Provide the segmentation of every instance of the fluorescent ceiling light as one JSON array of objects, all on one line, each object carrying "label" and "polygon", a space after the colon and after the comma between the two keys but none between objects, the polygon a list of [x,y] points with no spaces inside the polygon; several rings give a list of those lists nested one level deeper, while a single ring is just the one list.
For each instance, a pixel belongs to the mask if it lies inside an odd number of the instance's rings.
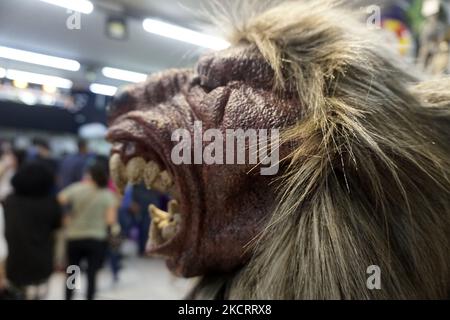
[{"label": "fluorescent ceiling light", "polygon": [[89,1],[85,0],[40,0],[40,1],[58,6],[64,8],[74,11],[79,12],[86,14],[91,14],[94,8],[93,4]]},{"label": "fluorescent ceiling light", "polygon": [[96,94],[98,94],[108,96],[114,96],[117,91],[117,87],[111,86],[95,83],[94,83],[90,85],[90,91]]},{"label": "fluorescent ceiling light", "polygon": [[438,0],[425,0],[425,2],[423,2],[422,9],[422,14],[426,17],[432,16],[433,15],[439,13],[440,9],[440,1]]},{"label": "fluorescent ceiling light", "polygon": [[19,89],[24,89],[28,88],[28,82],[20,80],[14,80],[13,83],[14,86]]},{"label": "fluorescent ceiling light", "polygon": [[106,67],[102,69],[103,76],[114,79],[137,83],[142,82],[146,80],[147,76],[146,74],[138,73],[130,71],[119,69],[107,67]]},{"label": "fluorescent ceiling light", "polygon": [[4,78],[6,75],[6,70],[2,68],[0,68],[0,78]]},{"label": "fluorescent ceiling light", "polygon": [[18,70],[8,69],[6,72],[6,78],[11,80],[22,81],[42,85],[53,86],[58,88],[69,89],[72,87],[72,81],[63,78],[52,76],[33,73]]},{"label": "fluorescent ceiling light", "polygon": [[188,29],[167,23],[161,21],[147,18],[143,22],[143,28],[148,32],[163,36],[181,41],[216,50],[220,50],[228,48],[231,44],[226,41],[219,38],[204,34]]},{"label": "fluorescent ceiling light", "polygon": [[56,68],[71,71],[78,71],[80,68],[80,63],[74,60],[67,59],[35,53],[27,51],[19,50],[11,48],[0,46],[0,58],[2,58],[24,62],[34,64]]}]

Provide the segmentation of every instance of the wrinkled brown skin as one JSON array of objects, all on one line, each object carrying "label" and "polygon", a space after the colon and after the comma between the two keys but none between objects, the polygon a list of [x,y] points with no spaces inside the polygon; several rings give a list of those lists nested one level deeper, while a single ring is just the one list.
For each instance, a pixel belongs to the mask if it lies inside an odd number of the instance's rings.
[{"label": "wrinkled brown skin", "polygon": [[[124,161],[135,153],[163,164],[174,177],[183,220],[182,231],[168,243],[159,248],[150,248],[150,252],[165,256],[169,267],[175,274],[187,277],[233,271],[247,261],[252,252],[245,246],[259,233],[275,204],[275,184],[271,183],[275,176],[261,176],[259,169],[249,172],[254,165],[174,165],[170,159],[171,149],[177,142],[171,142],[171,134],[177,128],[187,128],[192,134],[194,121],[203,121],[203,131],[213,127],[223,132],[227,129],[257,129],[284,128],[295,123],[299,119],[301,109],[298,103],[287,97],[273,92],[273,72],[254,48],[243,45],[219,52],[206,54],[199,59],[196,70],[171,70],[150,76],[146,82],[130,87],[116,96],[109,109],[109,140],[114,143],[113,152],[120,152]],[[280,149],[280,160],[288,150]],[[136,148],[126,142],[138,142]]]}]

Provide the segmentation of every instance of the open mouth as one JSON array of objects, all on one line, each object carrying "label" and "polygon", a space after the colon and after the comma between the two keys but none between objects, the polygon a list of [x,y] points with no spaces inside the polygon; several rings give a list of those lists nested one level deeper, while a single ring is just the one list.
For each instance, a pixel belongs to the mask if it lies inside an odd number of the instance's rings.
[{"label": "open mouth", "polygon": [[168,211],[165,211],[152,204],[148,208],[151,219],[151,223],[149,231],[149,241],[147,245],[147,252],[151,254],[167,254],[170,248],[180,236],[184,227],[185,222],[180,207],[181,200],[179,196],[179,187],[176,183],[176,178],[173,170],[158,150],[157,145],[155,141],[149,142],[148,134],[145,140],[138,135],[134,136],[125,128],[119,129],[111,129],[107,137],[113,145],[110,161],[110,167],[111,177],[122,195],[127,185],[137,185],[143,183],[147,189],[157,191],[168,194],[171,198],[168,204]]}]

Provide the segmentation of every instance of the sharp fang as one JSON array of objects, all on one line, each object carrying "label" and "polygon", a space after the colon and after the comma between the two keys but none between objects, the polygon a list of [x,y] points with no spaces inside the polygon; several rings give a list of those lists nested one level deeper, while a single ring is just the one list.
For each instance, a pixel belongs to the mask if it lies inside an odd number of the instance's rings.
[{"label": "sharp fang", "polygon": [[121,159],[119,154],[116,153],[111,156],[110,161],[110,167],[111,177],[115,184],[121,194],[123,194],[127,183],[127,181],[125,173],[125,167]]},{"label": "sharp fang", "polygon": [[158,175],[160,171],[158,165],[153,161],[151,161],[146,164],[144,172],[144,182],[147,188],[150,189],[151,189],[152,184]]},{"label": "sharp fang", "polygon": [[161,221],[164,221],[170,219],[170,214],[158,208],[152,204],[149,206],[149,210],[151,218],[157,223]]},{"label": "sharp fang", "polygon": [[160,234],[159,230],[156,224],[152,221],[149,232],[149,238],[151,243],[155,243],[156,244],[161,243],[163,239],[162,238]]},{"label": "sharp fang", "polygon": [[143,173],[146,166],[146,161],[141,157],[136,157],[131,159],[128,163],[126,167],[126,174],[129,181],[133,184],[138,184],[142,179],[142,171]]},{"label": "sharp fang", "polygon": [[173,184],[173,181],[169,174],[166,170],[165,170],[161,172],[156,179],[152,184],[152,187],[158,191],[163,192],[167,192]]},{"label": "sharp fang", "polygon": [[162,220],[164,221],[160,221],[158,224],[158,226],[161,230],[162,229],[166,227],[169,226],[170,222],[167,220]]},{"label": "sharp fang", "polygon": [[168,205],[169,207],[169,212],[166,212],[160,209],[153,205],[149,205],[149,211],[152,221],[150,231],[150,237],[153,242],[157,243],[161,243],[161,241],[167,241],[175,236],[179,229],[179,225],[181,221],[181,216],[178,212],[178,202],[175,200],[171,200]]},{"label": "sharp fang", "polygon": [[161,235],[164,240],[167,240],[173,238],[177,233],[179,229],[179,225],[181,220],[181,215],[179,214],[174,214],[173,219],[173,221],[167,223],[167,226],[163,227],[161,231]]}]

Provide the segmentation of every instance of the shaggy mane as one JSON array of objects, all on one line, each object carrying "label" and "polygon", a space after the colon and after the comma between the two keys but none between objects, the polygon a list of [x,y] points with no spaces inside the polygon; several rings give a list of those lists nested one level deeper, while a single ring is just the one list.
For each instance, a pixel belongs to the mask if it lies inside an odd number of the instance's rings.
[{"label": "shaggy mane", "polygon": [[[289,1],[273,6],[266,5],[258,14],[249,14],[246,18],[227,17],[233,29],[229,40],[234,44],[245,42],[255,46],[274,70],[276,90],[296,90],[304,115],[296,125],[283,133],[283,143],[293,144],[292,153],[284,161],[289,164],[280,182],[279,203],[268,224],[253,247],[254,255],[250,262],[235,274],[220,281],[204,279],[194,292],[195,297],[211,297],[225,287],[225,298],[254,299],[444,299],[449,297],[450,285],[450,79],[424,82],[408,73],[380,43],[358,18],[335,1]],[[381,270],[381,290],[368,290],[366,267],[377,264]],[[202,294],[202,288],[208,288],[208,294]],[[220,21],[228,14],[219,14]]]}]

